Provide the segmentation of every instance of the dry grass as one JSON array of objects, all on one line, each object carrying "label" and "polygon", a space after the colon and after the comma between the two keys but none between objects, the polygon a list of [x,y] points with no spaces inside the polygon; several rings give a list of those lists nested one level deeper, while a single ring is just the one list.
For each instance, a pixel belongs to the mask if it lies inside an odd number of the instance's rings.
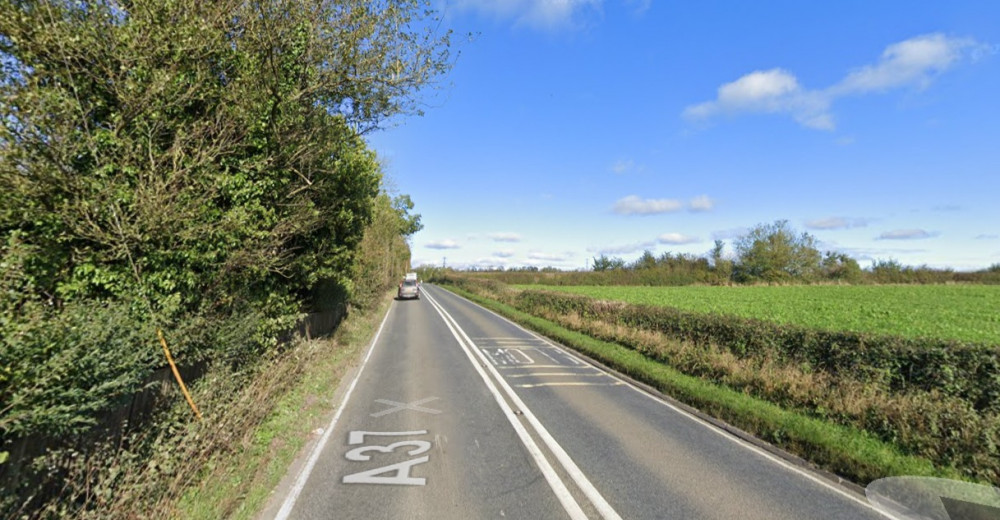
[{"label": "dry grass", "polygon": [[255,514],[309,435],[336,404],[332,401],[333,391],[374,330],[374,318],[380,318],[385,306],[372,313],[348,318],[335,337],[309,341],[297,340],[280,353],[239,374],[226,367],[214,367],[192,387],[193,396],[204,416],[200,422],[195,419],[178,391],[175,405],[151,421],[150,426],[113,442],[109,441],[82,452],[66,449],[50,454],[40,463],[64,481],[60,492],[45,503],[24,508],[21,514],[35,518],[129,519],[150,518],[250,518]]},{"label": "dry grass", "polygon": [[979,414],[961,399],[942,395],[936,391],[915,391],[896,393],[889,389],[830,374],[768,357],[738,357],[728,349],[715,345],[699,345],[674,339],[657,332],[630,328],[618,324],[584,318],[574,313],[560,315],[543,311],[539,316],[567,328],[601,340],[623,345],[686,373],[719,383],[792,410],[870,432],[901,447],[905,452],[927,458],[944,467],[954,467],[970,477],[991,482],[1000,482],[1000,461],[993,454],[1000,439],[1000,418],[995,414]]}]

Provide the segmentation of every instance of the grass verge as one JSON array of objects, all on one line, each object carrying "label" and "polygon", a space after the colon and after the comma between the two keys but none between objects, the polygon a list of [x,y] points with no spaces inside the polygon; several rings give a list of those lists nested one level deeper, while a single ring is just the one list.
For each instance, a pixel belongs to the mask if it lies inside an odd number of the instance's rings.
[{"label": "grass verge", "polygon": [[[324,425],[335,403],[333,396],[344,375],[368,344],[391,302],[390,297],[386,299],[372,312],[351,314],[340,326],[333,337],[305,342],[278,363],[298,364],[302,369],[301,375],[277,392],[275,405],[261,423],[246,432],[238,449],[218,455],[208,463],[199,478],[181,497],[172,513],[173,517],[186,519],[251,518],[257,515],[315,429]],[[268,372],[282,372],[282,366],[269,368]]]},{"label": "grass verge", "polygon": [[727,387],[684,374],[668,366],[650,359],[633,350],[566,329],[552,322],[523,312],[499,302],[487,299],[450,285],[442,287],[484,306],[518,323],[583,353],[632,378],[647,384],[672,397],[807,460],[823,469],[837,474],[862,485],[879,478],[898,475],[929,476],[958,479],[963,477],[948,468],[935,467],[929,460],[904,454],[895,446],[885,442],[864,431],[835,424],[794,412]]}]

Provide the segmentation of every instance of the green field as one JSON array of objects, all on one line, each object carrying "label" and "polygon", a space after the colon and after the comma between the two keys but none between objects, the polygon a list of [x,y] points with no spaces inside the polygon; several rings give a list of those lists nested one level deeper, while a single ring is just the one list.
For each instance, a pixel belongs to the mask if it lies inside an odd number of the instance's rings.
[{"label": "green field", "polygon": [[818,285],[800,286],[693,286],[671,287],[599,286],[555,286],[525,285],[518,288],[569,292],[597,298],[639,304],[659,305],[700,312],[727,314],[829,330],[843,330],[931,338],[952,339],[1000,345],[1000,286],[978,285],[907,285],[861,286]]}]

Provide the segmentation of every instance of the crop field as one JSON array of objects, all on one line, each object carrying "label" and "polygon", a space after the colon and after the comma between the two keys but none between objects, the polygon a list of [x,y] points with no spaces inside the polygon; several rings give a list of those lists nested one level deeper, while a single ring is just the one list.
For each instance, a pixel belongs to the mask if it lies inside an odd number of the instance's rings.
[{"label": "crop field", "polygon": [[628,303],[667,306],[691,311],[732,315],[830,330],[841,330],[915,337],[950,339],[1000,345],[1000,286],[978,285],[788,286],[693,286],[671,287],[600,286],[556,286],[522,285],[518,288],[570,292],[600,299],[624,301]]}]

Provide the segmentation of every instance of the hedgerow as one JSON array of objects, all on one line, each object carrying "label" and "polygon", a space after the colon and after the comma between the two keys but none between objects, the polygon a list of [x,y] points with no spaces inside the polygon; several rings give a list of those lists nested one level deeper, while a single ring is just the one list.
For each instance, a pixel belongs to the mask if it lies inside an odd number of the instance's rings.
[{"label": "hedgerow", "polygon": [[1000,473],[1000,347],[943,340],[925,340],[882,335],[817,330],[720,315],[693,313],[665,307],[634,305],[555,292],[513,289],[497,281],[447,275],[438,277],[441,281],[606,341],[618,343],[683,372],[737,388],[780,405],[868,431],[914,455],[919,455],[975,479],[996,482]]}]

